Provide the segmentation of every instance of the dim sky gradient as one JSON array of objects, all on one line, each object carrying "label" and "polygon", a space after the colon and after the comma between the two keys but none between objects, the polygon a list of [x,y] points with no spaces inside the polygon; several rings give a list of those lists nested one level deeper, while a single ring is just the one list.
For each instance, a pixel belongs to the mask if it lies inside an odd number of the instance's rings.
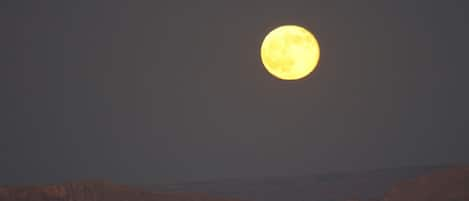
[{"label": "dim sky gradient", "polygon": [[[85,179],[107,179],[128,183],[155,183],[273,175],[298,175],[320,172],[414,165],[469,162],[469,78],[468,52],[469,42],[469,7],[465,1],[447,0],[340,1],[336,0],[282,1],[276,0],[254,1],[51,1],[7,1],[0,2],[0,73],[1,77],[0,120],[0,184],[46,183]],[[260,60],[260,45],[265,35],[274,28],[286,24],[296,24],[306,27],[316,35],[321,46],[320,64],[313,74],[305,79],[293,82],[277,80],[265,71]]]}]

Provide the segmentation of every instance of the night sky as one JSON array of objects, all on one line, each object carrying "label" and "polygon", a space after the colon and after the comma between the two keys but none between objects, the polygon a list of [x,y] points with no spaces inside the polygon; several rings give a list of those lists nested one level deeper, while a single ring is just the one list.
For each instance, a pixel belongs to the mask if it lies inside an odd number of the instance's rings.
[{"label": "night sky", "polygon": [[[106,179],[123,183],[143,184],[259,176],[301,175],[319,172],[469,162],[469,59],[469,7],[467,1],[393,0],[386,1],[344,0],[295,1],[291,0],[237,1],[96,1],[8,0],[0,2],[0,112],[0,184],[20,184],[51,183],[87,179]],[[266,72],[260,60],[260,46],[264,36],[274,28],[285,24],[297,24],[307,28],[316,35],[321,46],[320,64],[313,74],[299,81],[281,81]]]}]

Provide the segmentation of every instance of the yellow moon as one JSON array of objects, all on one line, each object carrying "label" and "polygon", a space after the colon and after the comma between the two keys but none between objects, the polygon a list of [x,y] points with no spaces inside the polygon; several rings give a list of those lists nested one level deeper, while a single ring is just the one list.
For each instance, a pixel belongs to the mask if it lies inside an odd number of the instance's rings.
[{"label": "yellow moon", "polygon": [[316,67],[319,61],[320,54],[320,50],[318,42],[314,35],[304,28],[296,25],[284,25],[272,30],[265,38],[262,43],[261,50],[261,59],[265,67],[269,73],[278,78],[284,80],[295,80],[303,78],[310,74]]}]

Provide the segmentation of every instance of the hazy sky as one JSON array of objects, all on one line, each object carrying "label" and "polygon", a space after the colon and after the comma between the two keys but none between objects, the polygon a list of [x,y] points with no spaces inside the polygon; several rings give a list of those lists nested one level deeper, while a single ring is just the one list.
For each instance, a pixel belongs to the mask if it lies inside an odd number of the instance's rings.
[{"label": "hazy sky", "polygon": [[[122,1],[7,0],[0,3],[0,78],[0,184],[45,183],[84,179],[107,179],[127,183],[153,183],[271,175],[299,175],[317,172],[462,162],[468,162],[469,144],[469,62],[468,57],[469,37],[469,7],[465,1],[393,0],[384,1],[342,0],[295,1],[291,0],[239,1]],[[306,27],[316,35],[322,48],[320,65],[312,75],[303,80],[293,82],[277,80],[264,70],[259,57],[261,40],[271,29],[283,24],[296,24]]]}]

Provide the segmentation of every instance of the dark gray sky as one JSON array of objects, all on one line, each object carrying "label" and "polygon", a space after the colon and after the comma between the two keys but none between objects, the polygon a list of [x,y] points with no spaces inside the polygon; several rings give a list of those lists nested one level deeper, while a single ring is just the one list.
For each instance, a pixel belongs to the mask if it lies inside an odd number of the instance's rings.
[{"label": "dark gray sky", "polygon": [[[153,183],[271,175],[297,175],[318,172],[446,163],[468,162],[469,144],[469,81],[468,77],[469,15],[467,2],[451,0],[431,1],[400,0],[386,1],[342,0],[294,1],[290,0],[240,1],[98,1],[7,1],[0,2],[1,42],[0,184],[43,183],[95,178],[130,183]],[[259,50],[262,39],[271,29],[284,24],[300,24],[316,34],[322,48],[320,64],[314,74],[302,80],[292,82],[277,80],[264,70],[259,58]]]}]

